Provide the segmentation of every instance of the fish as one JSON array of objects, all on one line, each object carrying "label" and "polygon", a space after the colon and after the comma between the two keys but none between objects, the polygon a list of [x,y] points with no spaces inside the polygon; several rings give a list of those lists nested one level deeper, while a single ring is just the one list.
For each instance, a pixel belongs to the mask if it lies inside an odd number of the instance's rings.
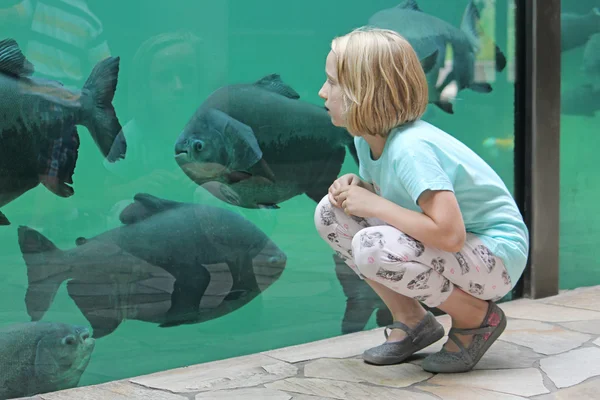
[{"label": "fish", "polygon": [[[406,0],[397,6],[378,11],[369,18],[368,24],[375,27],[394,30],[408,40],[420,59],[425,59],[437,51],[437,57],[434,68],[428,73],[429,93],[429,103],[434,104],[443,111],[450,114],[454,113],[452,102],[447,95],[441,96],[447,86],[455,82],[457,87],[452,89],[452,93],[467,89],[482,93],[488,93],[493,90],[489,83],[474,82],[475,70],[475,58],[480,49],[480,41],[477,25],[480,18],[480,12],[471,0],[464,11],[460,29],[441,19],[424,12],[419,6],[416,0]],[[453,65],[451,70],[440,84],[436,84],[440,71],[444,66],[448,44],[452,47],[453,55]],[[500,48],[495,44],[495,69],[499,72],[503,71],[507,63],[506,57]]]},{"label": "fish", "polygon": [[[279,74],[270,74],[253,83],[228,85],[217,89],[201,104],[187,123],[175,142],[175,160],[185,174],[193,181],[204,188],[217,198],[230,204],[251,209],[258,208],[279,209],[279,204],[296,196],[304,194],[317,203],[327,194],[329,186],[338,177],[348,149],[356,164],[358,160],[353,138],[346,129],[334,126],[325,108],[300,100],[299,94],[282,80]],[[424,69],[431,69],[434,58],[426,57],[421,60]]]},{"label": "fish", "polygon": [[87,327],[56,322],[40,322],[19,323],[6,326],[0,328],[0,400],[32,396],[40,394],[73,388],[77,386],[90,361],[95,345],[95,340],[91,336]]},{"label": "fish", "polygon": [[567,89],[561,90],[561,114],[568,115],[586,117],[594,117],[600,109],[600,88],[596,88],[592,83],[586,83],[581,85]]},{"label": "fish", "polygon": [[589,82],[593,84],[593,87],[600,88],[600,32],[591,36],[585,46],[583,58],[582,71],[586,76]]},{"label": "fish", "polygon": [[344,128],[334,126],[325,108],[300,100],[297,92],[282,81],[278,74],[271,74],[251,84],[237,84],[221,87],[211,94],[198,108],[175,141],[175,160],[186,175],[193,181],[201,186],[208,182],[219,182],[215,186],[220,193],[210,192],[230,204],[246,208],[279,208],[278,204],[295,196],[305,194],[317,203],[326,195],[329,187],[339,174],[348,148],[358,165],[353,138]]},{"label": "fish", "polygon": [[[80,91],[69,90],[57,81],[33,77],[34,67],[25,57],[15,39],[0,40],[0,208],[42,183],[49,190],[60,197],[71,197],[74,193],[72,176],[75,170],[80,142],[76,125],[81,125],[88,129],[96,145],[110,163],[125,158],[126,142],[120,140],[118,148],[108,157],[114,141],[122,128],[112,103],[117,85],[120,61],[120,57],[109,57],[97,63]],[[9,219],[0,210],[0,225],[10,225]]]},{"label": "fish", "polygon": [[595,6],[592,10],[585,14],[579,14],[567,12],[563,12],[560,16],[561,22],[561,52],[565,52],[582,46],[586,44],[593,34],[600,33],[600,8]]},{"label": "fish", "polygon": [[58,249],[46,236],[24,225],[18,228],[18,242],[27,268],[28,286],[25,298],[26,309],[33,321],[40,320],[49,308],[62,282],[67,281],[67,292],[92,326],[94,338],[100,338],[112,333],[124,320],[131,319],[154,323],[167,327],[201,322],[219,317],[245,305],[265,290],[281,276],[287,261],[287,255],[255,225],[240,215],[221,207],[179,202],[159,198],[146,193],[138,193],[131,204],[125,207],[119,216],[122,225],[90,238],[78,237],[75,241],[76,247],[66,250]]}]

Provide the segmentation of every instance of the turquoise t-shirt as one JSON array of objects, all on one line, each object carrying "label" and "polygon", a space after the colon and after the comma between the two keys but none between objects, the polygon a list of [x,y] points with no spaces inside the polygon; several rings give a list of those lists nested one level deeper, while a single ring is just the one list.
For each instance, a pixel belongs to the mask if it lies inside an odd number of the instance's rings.
[{"label": "turquoise t-shirt", "polygon": [[448,190],[454,192],[461,210],[467,232],[477,235],[486,246],[497,256],[502,259],[514,285],[522,275],[528,258],[529,233],[518,208],[507,187],[493,169],[473,151],[460,141],[438,128],[422,120],[419,120],[394,129],[388,137],[381,158],[372,160],[369,144],[361,136],[354,139],[358,154],[360,174],[363,179],[372,184],[379,195],[407,209],[423,212],[417,203],[418,196],[426,190]]}]

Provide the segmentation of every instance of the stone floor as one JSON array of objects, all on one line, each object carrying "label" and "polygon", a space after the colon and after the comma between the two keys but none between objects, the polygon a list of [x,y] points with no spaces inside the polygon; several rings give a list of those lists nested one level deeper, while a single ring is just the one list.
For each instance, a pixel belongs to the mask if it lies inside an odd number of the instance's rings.
[{"label": "stone floor", "polygon": [[[429,374],[418,367],[425,354],[441,349],[446,337],[404,364],[384,367],[366,365],[359,356],[366,348],[379,344],[384,339],[381,328],[273,351],[182,368],[116,382],[41,395],[33,398],[47,400],[146,399],[167,400],[202,399],[279,400],[360,399],[403,399],[407,400],[460,399],[512,400],[529,398],[542,400],[559,399],[600,399],[600,286],[564,292],[554,297],[534,301],[526,299],[500,304],[510,320],[505,331],[472,372],[460,374]],[[449,319],[444,315],[438,319],[448,328]]]}]

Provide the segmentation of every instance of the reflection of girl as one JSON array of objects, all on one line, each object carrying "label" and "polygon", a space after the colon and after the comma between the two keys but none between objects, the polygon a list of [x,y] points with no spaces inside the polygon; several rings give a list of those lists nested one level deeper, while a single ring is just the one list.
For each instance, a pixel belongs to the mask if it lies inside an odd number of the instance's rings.
[{"label": "reflection of girl", "polygon": [[132,118],[123,128],[123,134],[127,143],[126,159],[112,164],[105,162],[106,168],[122,179],[127,196],[134,191],[143,191],[162,192],[173,198],[178,193],[188,198],[196,187],[179,169],[173,158],[175,140],[185,124],[199,105],[208,83],[201,68],[200,39],[189,32],[176,32],[157,35],[144,42],[134,56],[130,70],[128,86],[128,102]]},{"label": "reflection of girl", "polygon": [[502,180],[476,153],[450,135],[420,119],[427,104],[427,81],[415,51],[405,39],[391,30],[375,29],[360,29],[333,41],[326,63],[327,81],[319,92],[335,125],[344,126],[355,138],[362,179],[354,174],[344,175],[335,181],[316,209],[315,222],[321,237],[345,259],[347,264],[373,288],[386,304],[394,317],[386,343],[366,351],[363,357],[366,361],[377,364],[391,364],[401,362],[414,353],[444,337],[444,328],[419,302],[441,309],[453,318],[449,338],[441,352],[429,355],[421,365],[429,372],[462,372],[471,370],[507,325],[505,315],[495,302],[511,290],[524,271],[528,252],[528,232],[518,208]]}]

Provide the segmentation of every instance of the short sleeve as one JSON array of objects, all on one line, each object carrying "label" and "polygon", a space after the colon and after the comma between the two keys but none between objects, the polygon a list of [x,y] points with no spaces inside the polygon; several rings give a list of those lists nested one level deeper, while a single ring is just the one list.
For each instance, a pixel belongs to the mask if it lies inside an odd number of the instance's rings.
[{"label": "short sleeve", "polygon": [[402,156],[397,158],[394,163],[394,168],[403,185],[414,202],[418,205],[417,200],[422,193],[427,190],[446,190],[454,192],[454,187],[448,175],[444,170],[438,157],[432,148],[427,143],[419,142],[402,152]]}]

